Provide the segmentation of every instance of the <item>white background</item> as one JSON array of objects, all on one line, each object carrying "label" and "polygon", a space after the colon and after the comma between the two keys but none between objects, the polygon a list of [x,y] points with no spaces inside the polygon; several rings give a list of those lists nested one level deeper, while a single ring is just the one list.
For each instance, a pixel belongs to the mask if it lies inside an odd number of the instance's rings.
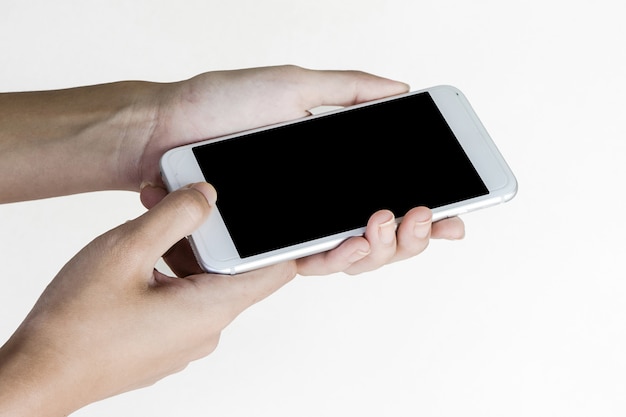
[{"label": "white background", "polygon": [[[153,0],[59,1],[4,0],[0,6],[0,91],[47,89],[129,79],[176,81],[204,71],[290,63],[317,69],[359,69],[408,82],[414,90],[436,84],[453,84],[465,92],[518,177],[520,190],[513,202],[464,216],[468,236],[461,242],[436,241],[419,257],[363,275],[298,278],[268,299],[245,312],[224,332],[218,351],[153,386],[100,402],[78,411],[75,416],[335,416],[358,415],[405,416],[622,416],[626,414],[626,311],[624,193],[626,145],[626,56],[623,1],[527,0],[523,2],[440,0],[320,0],[307,2],[290,0],[175,1]],[[143,212],[135,193],[107,192],[0,206],[0,341],[7,339],[63,264],[97,235]],[[382,142],[372,154],[392,158]],[[415,153],[415,163],[428,156]]]}]

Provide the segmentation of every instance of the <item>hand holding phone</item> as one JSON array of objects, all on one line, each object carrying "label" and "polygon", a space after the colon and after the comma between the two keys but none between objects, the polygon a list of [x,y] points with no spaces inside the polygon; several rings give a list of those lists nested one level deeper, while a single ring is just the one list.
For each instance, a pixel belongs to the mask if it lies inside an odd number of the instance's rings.
[{"label": "hand holding phone", "polygon": [[[172,149],[161,158],[161,171],[168,189],[173,190],[192,182],[209,181],[218,191],[217,207],[207,221],[190,239],[200,265],[207,271],[234,274],[289,259],[299,258],[334,248],[348,237],[364,235],[368,217],[377,210],[386,209],[400,216],[418,205],[432,208],[434,221],[510,200],[516,193],[517,181],[462,93],[453,87],[439,86],[275,125]],[[394,158],[376,158],[376,167],[365,179],[352,176],[363,164],[382,153]]]}]

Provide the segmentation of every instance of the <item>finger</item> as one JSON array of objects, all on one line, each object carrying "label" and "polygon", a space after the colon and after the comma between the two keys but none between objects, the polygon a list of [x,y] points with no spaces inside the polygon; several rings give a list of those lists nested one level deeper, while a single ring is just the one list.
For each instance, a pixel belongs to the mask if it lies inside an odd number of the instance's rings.
[{"label": "finger", "polygon": [[301,258],[296,261],[298,274],[305,276],[316,275],[327,275],[347,270],[350,266],[359,261],[369,254],[370,250],[369,242],[363,237],[354,237],[348,239],[340,244],[337,248],[321,253]]},{"label": "finger", "polygon": [[388,262],[395,254],[397,242],[396,237],[396,233],[397,225],[393,213],[388,210],[380,210],[370,217],[364,236],[368,241],[370,245],[370,252],[367,256],[351,265],[351,266],[344,271],[349,274],[357,274],[377,269]]},{"label": "finger", "polygon": [[[309,110],[324,105],[335,105],[344,106],[398,94],[409,90],[406,84],[358,71],[330,71],[312,70],[291,65],[279,66],[227,71],[208,72],[194,77],[182,83],[171,84],[177,93],[172,96],[183,97],[184,102],[191,105],[184,107],[185,119],[196,121],[178,129],[177,136],[182,143],[200,139],[216,137],[235,132],[309,116]],[[191,90],[197,92],[191,99],[187,96]],[[208,89],[213,93],[209,95],[201,94]]]},{"label": "finger", "polygon": [[216,200],[216,190],[208,183],[197,183],[171,193],[145,214],[134,220],[123,225],[125,230],[131,229],[126,234],[132,241],[133,248],[148,248],[151,250],[143,252],[155,262],[176,243],[196,230],[208,216]]},{"label": "finger", "polygon": [[240,313],[252,305],[266,298],[293,279],[296,275],[296,266],[294,260],[243,273],[236,276],[213,274],[202,274],[186,277],[185,281],[194,283],[194,293],[198,296],[199,304],[198,309],[204,309],[213,322],[216,318],[225,326]]},{"label": "finger", "polygon": [[410,89],[407,84],[360,71],[312,70],[304,70],[308,72],[307,77],[302,77],[306,81],[303,85],[303,95],[308,101],[304,107],[308,109],[324,105],[337,105],[344,106],[361,103],[406,92]]},{"label": "finger", "polygon": [[445,219],[433,223],[431,237],[435,239],[439,239],[458,240],[463,239],[465,235],[465,226],[463,221],[458,217],[453,217]]},{"label": "finger", "polygon": [[392,260],[393,262],[403,260],[417,255],[426,249],[430,241],[432,220],[432,213],[430,209],[426,207],[416,207],[407,212],[398,228],[397,235],[397,247],[396,252]]},{"label": "finger", "polygon": [[[172,246],[163,256],[163,259],[173,273],[179,277],[183,277],[203,272],[194,255],[188,239],[183,238]],[[162,187],[153,185],[149,183],[146,183],[141,185],[140,195],[140,199],[143,204],[148,210],[155,206],[168,195],[167,190]]]},{"label": "finger", "polygon": [[162,187],[154,185],[150,183],[143,183],[140,188],[140,200],[146,209],[150,209],[160,202],[168,193],[166,189]]}]

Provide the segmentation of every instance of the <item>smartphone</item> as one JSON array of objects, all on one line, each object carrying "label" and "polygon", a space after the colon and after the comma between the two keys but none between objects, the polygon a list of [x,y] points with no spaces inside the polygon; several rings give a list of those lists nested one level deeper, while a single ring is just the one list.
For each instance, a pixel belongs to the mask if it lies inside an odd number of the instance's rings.
[{"label": "smartphone", "polygon": [[390,209],[401,223],[404,214],[413,207],[426,206],[432,210],[434,221],[505,202],[513,198],[517,191],[516,178],[462,92],[451,86],[442,85],[365,103],[345,107],[287,122],[182,146],[166,152],[160,160],[163,180],[170,191],[194,182],[207,181],[216,188],[218,197],[216,206],[205,223],[189,237],[199,264],[208,272],[234,274],[332,249],[349,237],[363,235],[368,218],[379,209]]}]

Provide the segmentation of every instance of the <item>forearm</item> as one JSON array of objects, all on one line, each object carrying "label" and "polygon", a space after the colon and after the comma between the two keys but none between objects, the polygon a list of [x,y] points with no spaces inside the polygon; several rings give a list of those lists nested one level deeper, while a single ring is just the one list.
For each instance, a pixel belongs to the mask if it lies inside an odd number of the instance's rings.
[{"label": "forearm", "polygon": [[64,369],[57,359],[46,358],[46,346],[42,346],[34,351],[23,346],[14,337],[0,348],[0,417],[53,416],[66,416],[85,405],[81,401],[82,392],[75,386],[70,369]]},{"label": "forearm", "polygon": [[156,123],[157,107],[152,99],[154,90],[158,88],[157,84],[141,82],[122,82],[93,86],[51,91],[0,94],[0,203],[41,198],[108,189],[139,189],[139,155]]}]

